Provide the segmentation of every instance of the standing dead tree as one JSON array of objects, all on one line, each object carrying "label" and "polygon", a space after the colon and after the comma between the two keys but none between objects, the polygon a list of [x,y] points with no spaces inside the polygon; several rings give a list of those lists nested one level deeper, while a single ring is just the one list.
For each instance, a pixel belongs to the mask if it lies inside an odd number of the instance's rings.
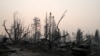
[{"label": "standing dead tree", "polygon": [[96,44],[99,45],[100,43],[99,31],[100,30],[96,29],[95,34],[95,38],[94,39]]},{"label": "standing dead tree", "polygon": [[65,15],[66,11],[65,11],[58,22],[58,24],[55,23],[54,16],[53,17],[50,11],[50,15],[48,20],[47,18],[47,13],[46,15],[46,19],[45,32],[45,37],[48,41],[48,46],[49,50],[51,50],[53,45],[52,45],[55,41],[60,39],[60,37],[64,37],[68,35],[68,33],[63,36],[61,36],[59,26],[58,28],[59,24]]},{"label": "standing dead tree", "polygon": [[33,20],[34,24],[32,24],[32,29],[33,33],[32,34],[34,44],[35,43],[40,41],[41,33],[41,28],[40,19],[37,17],[36,16]]},{"label": "standing dead tree", "polygon": [[23,28],[23,25],[20,20],[16,17],[16,11],[14,14],[14,19],[13,23],[11,27],[11,29],[7,29],[6,24],[6,20],[4,21],[3,26],[5,30],[8,35],[8,36],[13,43],[15,44],[19,43],[17,42],[21,40],[25,37],[26,37],[26,36],[29,32],[29,26],[26,30],[24,26]]},{"label": "standing dead tree", "polygon": [[78,28],[76,38],[76,43],[78,44],[82,43],[83,39],[83,33],[80,28],[79,30]]}]

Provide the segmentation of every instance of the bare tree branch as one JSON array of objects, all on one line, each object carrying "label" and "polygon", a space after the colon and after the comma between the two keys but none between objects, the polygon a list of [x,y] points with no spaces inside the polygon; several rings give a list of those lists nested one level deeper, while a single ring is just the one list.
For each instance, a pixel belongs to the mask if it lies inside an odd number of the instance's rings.
[{"label": "bare tree branch", "polygon": [[6,21],[6,20],[3,22],[3,26],[10,39],[13,41],[13,39],[12,39],[10,34],[7,29],[5,25]]}]

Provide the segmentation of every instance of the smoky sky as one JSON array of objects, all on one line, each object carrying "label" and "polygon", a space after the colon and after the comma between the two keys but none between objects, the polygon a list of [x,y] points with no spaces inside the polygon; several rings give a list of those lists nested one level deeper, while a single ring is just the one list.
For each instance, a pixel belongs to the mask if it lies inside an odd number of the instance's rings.
[{"label": "smoky sky", "polygon": [[52,16],[53,14],[55,17],[56,24],[57,23],[64,11],[67,10],[67,11],[64,18],[62,20],[59,25],[59,27],[62,31],[64,29],[70,32],[76,32],[77,29],[80,28],[87,33],[88,32],[94,32],[96,28],[97,29],[100,29],[100,21],[99,23],[100,19],[100,0],[0,0],[0,35],[3,31],[5,33],[4,29],[3,28],[2,24],[4,20],[7,20],[7,28],[10,28],[10,26],[13,20],[13,13],[17,11],[18,11],[18,15],[26,26],[33,23],[33,18],[35,17],[39,17],[41,21],[42,29],[41,31],[43,31],[43,30],[46,14],[47,13],[49,17],[49,12],[52,12]]}]

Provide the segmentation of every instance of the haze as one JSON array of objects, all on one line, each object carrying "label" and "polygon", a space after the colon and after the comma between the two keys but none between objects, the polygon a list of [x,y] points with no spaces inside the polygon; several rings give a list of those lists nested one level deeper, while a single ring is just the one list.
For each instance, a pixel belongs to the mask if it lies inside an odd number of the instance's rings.
[{"label": "haze", "polygon": [[6,22],[7,28],[9,28],[12,22],[13,18],[13,13],[17,11],[18,11],[18,14],[23,22],[25,26],[32,24],[33,22],[33,18],[35,17],[39,17],[41,21],[42,28],[42,32],[43,30],[46,14],[46,12],[47,12],[49,16],[49,12],[53,12],[52,13],[55,17],[55,19],[56,23],[57,23],[64,11],[67,10],[67,11],[64,18],[63,19],[60,24],[59,27],[62,31],[64,29],[71,33],[74,32],[76,32],[77,29],[80,28],[86,33],[91,32],[89,33],[93,33],[96,29],[99,29],[100,31],[100,0],[0,0],[0,33],[1,35],[3,31],[4,34],[5,32],[2,25],[4,20],[7,20],[7,24]]}]

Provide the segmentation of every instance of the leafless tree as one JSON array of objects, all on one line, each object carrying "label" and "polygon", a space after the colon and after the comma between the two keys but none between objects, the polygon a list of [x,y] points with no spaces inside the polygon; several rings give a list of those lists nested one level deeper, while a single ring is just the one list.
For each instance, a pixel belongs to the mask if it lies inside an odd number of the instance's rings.
[{"label": "leafless tree", "polygon": [[21,22],[22,21],[17,18],[19,17],[16,17],[16,13],[17,14],[15,11],[14,16],[14,20],[12,25],[10,29],[8,30],[6,26],[6,20],[4,21],[3,26],[10,39],[12,40],[12,42],[16,44],[17,42],[21,40],[25,37],[26,37],[26,36],[29,32],[29,26],[26,30],[25,28]]},{"label": "leafless tree", "polygon": [[[69,33],[68,32],[64,30],[63,31],[63,37],[64,35],[63,39],[64,44],[66,41],[66,36],[65,35]],[[67,40],[70,41],[70,37],[68,35]]]},{"label": "leafless tree", "polygon": [[63,36],[61,36],[60,32],[60,28],[59,30],[58,26],[62,19],[65,15],[64,15],[66,11],[65,11],[61,18],[60,19],[57,25],[54,19],[54,15],[53,17],[51,12],[50,11],[49,20],[46,13],[46,18],[45,31],[45,36],[48,41],[49,50],[53,49],[52,48],[52,44],[56,41],[60,39],[60,37],[64,37],[68,35],[68,33]]},{"label": "leafless tree", "polygon": [[40,32],[41,28],[40,19],[37,17],[36,17],[33,19],[34,23],[33,25],[32,23],[32,27],[34,32],[33,31],[33,36],[34,42],[39,42],[41,34],[41,30]]}]

